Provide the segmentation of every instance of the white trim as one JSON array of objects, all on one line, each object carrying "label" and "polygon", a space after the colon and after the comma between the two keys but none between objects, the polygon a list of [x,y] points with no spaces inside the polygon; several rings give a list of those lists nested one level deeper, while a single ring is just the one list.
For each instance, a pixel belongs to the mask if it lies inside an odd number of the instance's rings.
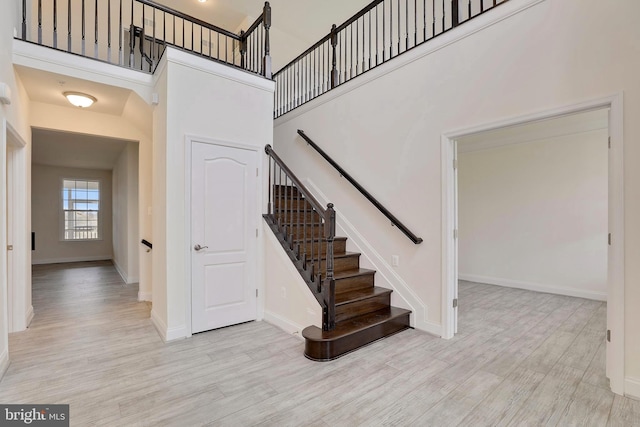
[{"label": "white trim", "polygon": [[604,292],[589,291],[581,289],[560,286],[549,284],[544,284],[515,280],[501,278],[459,273],[458,279],[478,283],[501,286],[511,288],[521,289],[539,292],[555,294],[601,301],[607,301],[607,294]]},{"label": "white trim", "polygon": [[[415,328],[438,336],[443,335],[441,326],[428,320],[428,307],[415,293],[400,275],[386,262],[384,258],[343,214],[338,214],[336,224],[340,230],[340,234],[348,238],[350,243],[354,245],[364,258],[376,272],[377,286],[386,287],[381,284],[386,284],[394,291],[392,294],[393,304],[412,311],[411,322]],[[307,179],[307,187],[318,200],[324,204],[328,203],[328,198],[311,180]]]},{"label": "white trim", "polygon": [[610,379],[611,390],[617,394],[624,394],[624,369],[625,364],[624,341],[625,336],[624,309],[625,278],[624,273],[624,173],[623,138],[623,94],[619,93],[606,97],[517,117],[512,117],[498,121],[452,131],[442,134],[442,169],[442,296],[443,325],[445,334],[452,334],[451,328],[454,309],[447,298],[453,294],[456,284],[455,262],[453,228],[455,224],[455,212],[453,202],[455,192],[451,162],[454,155],[454,141],[463,136],[560,116],[604,108],[610,108],[610,121],[609,125],[611,140],[609,175],[610,194],[609,211],[610,231],[614,237],[609,248],[609,258],[607,327],[612,330],[612,340],[607,346],[607,375]]},{"label": "white trim", "polygon": [[120,266],[114,258],[112,261],[113,264],[116,270],[121,277],[124,282],[124,283],[129,284],[128,277],[126,273]]},{"label": "white trim", "polygon": [[281,329],[287,333],[291,334],[301,340],[305,340],[302,336],[302,331],[305,327],[298,324],[289,320],[284,318],[277,314],[268,310],[265,310],[264,315],[264,321],[277,327]]},{"label": "white trim", "polygon": [[138,292],[138,301],[140,302],[145,301],[152,302],[152,293],[150,292]]},{"label": "white trim", "polygon": [[625,388],[624,392],[625,396],[635,399],[640,400],[640,378],[628,377],[625,380]]},{"label": "white trim", "polygon": [[151,312],[150,319],[161,339],[166,343],[172,341],[189,337],[191,335],[187,335],[187,325],[182,325],[178,327],[168,328],[162,320],[156,313],[153,309]]},{"label": "white trim", "polygon": [[5,349],[0,356],[0,380],[3,378],[10,364],[8,349]]},{"label": "white trim", "polygon": [[32,265],[54,264],[67,263],[80,262],[101,261],[112,260],[112,255],[102,255],[100,256],[79,257],[61,258],[53,258],[36,260],[32,260]]},{"label": "white trim", "polygon": [[[186,237],[184,250],[185,262],[185,336],[192,337],[192,262],[191,258],[193,254],[192,247],[191,218],[192,212],[191,208],[192,148],[194,143],[202,143],[246,150],[256,153],[256,163],[258,170],[258,174],[256,186],[256,229],[260,229],[262,211],[264,203],[263,188],[262,181],[264,164],[260,159],[261,148],[254,145],[186,134],[184,141],[185,159],[185,173],[184,177],[185,183],[185,219],[184,232]],[[256,250],[257,262],[255,267],[258,293],[256,304],[256,320],[262,320],[264,315],[265,278],[263,273],[264,257],[261,249],[264,245],[263,240],[264,233],[259,232],[256,241]]]},{"label": "white trim", "polygon": [[351,80],[335,88],[291,111],[276,119],[274,125],[278,126],[296,118],[339,97],[407,65],[487,28],[492,26],[546,0],[512,0],[502,4],[498,7],[471,20],[429,41],[396,57]]},{"label": "white trim", "polygon": [[26,327],[28,328],[30,325],[35,316],[34,310],[32,305],[30,305],[27,311],[26,318]]},{"label": "white trim", "polygon": [[7,139],[7,146],[12,146],[11,158],[6,158],[8,185],[12,185],[12,189],[6,188],[12,195],[12,206],[7,206],[6,211],[10,216],[13,241],[7,244],[13,244],[14,248],[11,258],[12,283],[8,283],[11,300],[7,299],[7,305],[11,304],[12,319],[8,321],[9,332],[17,332],[25,330],[30,322],[28,310],[31,305],[30,293],[31,283],[31,259],[30,188],[27,181],[27,171],[30,160],[27,156],[26,142],[21,136],[8,122],[4,121],[3,130]]},{"label": "white trim", "polygon": [[275,93],[275,82],[258,75],[249,72],[200,57],[169,46],[166,50],[164,56],[168,63],[178,64],[205,73],[219,77],[238,83],[271,93]]}]

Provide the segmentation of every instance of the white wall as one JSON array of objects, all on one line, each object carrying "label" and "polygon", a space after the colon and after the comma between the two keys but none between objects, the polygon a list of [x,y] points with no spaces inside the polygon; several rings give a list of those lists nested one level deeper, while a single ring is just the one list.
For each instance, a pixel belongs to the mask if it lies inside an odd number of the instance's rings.
[{"label": "white wall", "polygon": [[[139,227],[138,234],[135,238],[139,261],[139,300],[150,300],[152,292],[152,254],[146,252],[145,247],[138,243],[143,238],[153,242],[151,206],[152,202],[151,182],[152,178],[152,137],[150,133],[151,111],[148,105],[136,94],[132,93],[126,105],[122,116],[97,113],[90,110],[57,106],[35,102],[30,103],[31,119],[31,126],[38,128],[103,136],[132,141],[138,141],[139,154],[138,175],[138,219]],[[83,77],[89,79],[93,77],[89,71],[85,71]],[[132,121],[130,114],[131,110],[137,112]],[[149,123],[148,129],[144,123]]]},{"label": "white wall", "polygon": [[[14,23],[18,21],[18,2],[11,1],[0,4],[0,82],[7,84],[12,93],[12,103],[8,105],[0,104],[0,224],[6,224],[7,216],[6,193],[6,174],[7,130],[9,125],[27,145],[16,152],[16,162],[21,178],[21,184],[24,184],[24,193],[20,203],[20,208],[28,212],[30,208],[30,143],[28,98],[20,81],[13,70],[11,57]],[[22,329],[27,325],[27,307],[31,307],[30,285],[31,281],[30,238],[30,219],[26,218],[14,232],[17,239],[15,246],[21,248],[20,252],[13,255],[14,259],[18,256],[23,269],[19,271],[13,271],[13,275],[19,283],[25,284],[14,292],[14,301],[7,301],[7,274],[0,275],[0,378],[4,373],[9,364],[8,343],[8,323],[7,312],[9,303],[18,304],[24,317],[17,328]],[[7,272],[6,227],[0,227],[0,271]]]},{"label": "white wall", "polygon": [[113,171],[113,263],[125,282],[129,284],[137,282],[139,274],[138,251],[138,235],[138,144],[132,142],[127,144],[118,159]]},{"label": "white wall", "polygon": [[[68,168],[34,164],[32,168],[32,226],[36,236],[36,249],[32,253],[32,264],[41,264],[109,259],[113,259],[112,233],[112,171],[100,170]],[[61,222],[61,190],[62,180],[67,178],[88,179],[96,179],[100,181],[101,201],[100,211],[101,233],[101,239],[94,241],[62,241],[60,232]]]},{"label": "white wall", "polygon": [[[340,213],[350,219],[388,261],[392,255],[400,255],[400,266],[396,269],[426,307],[429,321],[441,326],[442,276],[441,138],[443,134],[474,126],[565,106],[624,92],[625,224],[625,250],[629,256],[625,265],[626,373],[627,377],[640,379],[640,335],[634,325],[640,324],[640,288],[634,285],[640,280],[640,265],[632,259],[640,250],[640,167],[640,146],[634,142],[640,139],[640,63],[635,40],[640,39],[640,28],[634,20],[640,13],[640,3],[632,1],[607,3],[596,0],[545,0],[493,25],[487,24],[493,13],[507,13],[526,2],[510,1],[491,12],[438,38],[432,43],[416,49],[277,120],[274,133],[275,148],[301,178],[310,177],[335,204]],[[303,129],[320,145],[425,241],[419,246],[414,245],[389,223],[296,136],[296,129]],[[455,40],[458,36],[482,24],[488,26],[475,34]]]},{"label": "white wall", "polygon": [[458,154],[458,212],[459,278],[466,280],[602,300],[607,299],[608,172],[607,129]]},{"label": "white wall", "polygon": [[[154,172],[153,205],[154,217],[153,280],[154,288],[152,319],[164,339],[169,340],[189,336],[191,320],[187,305],[190,265],[191,242],[186,230],[189,220],[185,203],[186,180],[185,173],[185,151],[186,135],[236,143],[256,148],[261,153],[266,144],[272,144],[273,83],[262,78],[237,70],[170,48],[163,60],[155,88],[161,100],[154,113]],[[257,287],[263,288],[260,282]]]}]

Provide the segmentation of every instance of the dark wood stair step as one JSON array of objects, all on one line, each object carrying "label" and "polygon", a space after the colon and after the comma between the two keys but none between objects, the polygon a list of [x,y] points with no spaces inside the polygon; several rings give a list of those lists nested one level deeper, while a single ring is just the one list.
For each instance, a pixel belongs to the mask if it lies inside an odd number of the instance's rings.
[{"label": "dark wood stair step", "polygon": [[307,224],[314,223],[319,223],[321,217],[317,212],[309,210],[305,211],[288,207],[287,209],[274,209],[274,216],[281,219],[283,223],[288,223],[303,224],[305,221]]},{"label": "dark wood stair step", "polygon": [[336,294],[336,322],[341,322],[345,320],[390,307],[390,297],[392,290],[379,287],[373,287],[371,288],[358,290]]},{"label": "dark wood stair step", "polygon": [[[315,254],[318,250],[319,245],[322,252],[326,251],[327,242],[325,240],[316,238],[316,239],[309,238],[304,240],[294,240],[294,244],[301,244],[301,253],[303,253],[306,248],[306,253],[310,256],[312,248],[311,246],[313,245],[313,250]],[[334,255],[344,253],[346,252],[346,245],[347,237],[334,237]]]},{"label": "dark wood stair step", "polygon": [[364,289],[372,288],[374,285],[375,270],[358,268],[358,269],[345,270],[335,273],[336,287],[336,298],[340,293]]},{"label": "dark wood stair step", "polygon": [[393,307],[362,315],[342,322],[337,322],[336,327],[333,331],[325,331],[315,326],[309,326],[303,330],[302,335],[305,339],[305,357],[315,361],[326,361],[333,360],[341,356],[373,342],[406,329],[410,327],[409,318],[410,310]]},{"label": "dark wood stair step", "polygon": [[[334,254],[334,279],[336,273],[347,270],[359,269],[359,261],[360,253],[346,252],[339,254]],[[317,269],[318,259],[310,260],[312,259],[307,260],[308,265],[312,263],[316,265],[316,272],[320,271],[323,272],[323,278],[326,265],[326,260],[324,254],[320,262],[320,270]]]}]

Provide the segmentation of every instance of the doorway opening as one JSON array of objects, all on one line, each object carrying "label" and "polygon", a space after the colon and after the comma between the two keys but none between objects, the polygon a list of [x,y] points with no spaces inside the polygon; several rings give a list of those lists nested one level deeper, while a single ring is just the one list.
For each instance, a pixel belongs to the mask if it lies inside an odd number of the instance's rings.
[{"label": "doorway opening", "polygon": [[[570,310],[571,297],[590,299],[604,327],[598,338],[606,348],[606,372],[612,391],[622,395],[624,375],[624,288],[622,162],[622,106],[619,96],[443,135],[443,336],[450,339],[458,330],[458,280],[462,278],[461,288],[471,300],[498,302],[503,314],[497,321],[517,322],[519,314],[535,305],[556,304],[562,310]],[[504,307],[513,309],[510,315],[503,311]],[[604,343],[605,334],[611,340]]]}]

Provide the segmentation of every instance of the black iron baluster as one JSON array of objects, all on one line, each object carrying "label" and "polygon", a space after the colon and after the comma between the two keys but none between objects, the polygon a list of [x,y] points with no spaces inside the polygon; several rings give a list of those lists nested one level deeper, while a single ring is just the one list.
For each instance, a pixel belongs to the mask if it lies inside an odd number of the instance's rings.
[{"label": "black iron baluster", "polygon": [[131,11],[130,38],[129,42],[130,54],[129,67],[132,68],[134,67],[135,58],[134,57],[135,29],[134,18],[134,3],[132,0],[131,7]]},{"label": "black iron baluster", "polygon": [[368,29],[369,35],[369,48],[368,65],[368,69],[371,69],[372,65],[372,49],[371,51],[372,46],[372,42],[371,27],[372,27],[371,22],[371,18],[372,14],[370,10],[368,13],[369,25]]},{"label": "black iron baluster", "polygon": [[472,15],[472,7],[471,0],[468,0],[468,19],[471,19]]},{"label": "black iron baluster", "polygon": [[68,29],[67,44],[67,48],[68,52],[71,52],[72,48],[72,29],[71,8],[71,0],[68,0],[68,20],[67,24]]},{"label": "black iron baluster", "polygon": [[398,56],[401,52],[401,38],[402,40],[401,33],[401,8],[400,1],[402,0],[397,0],[397,4],[398,8],[397,12],[398,18],[398,44],[397,54]]},{"label": "black iron baluster", "polygon": [[[445,14],[446,16],[445,9],[445,0],[442,0],[442,26],[441,31],[444,32],[446,27],[445,26]],[[435,34],[434,35],[435,37]]]},{"label": "black iron baluster", "polygon": [[57,50],[57,0],[53,0],[53,48]]},{"label": "black iron baluster", "polygon": [[291,185],[287,184],[287,190],[289,194],[290,209],[289,216],[289,227],[288,231],[287,240],[289,244],[290,249],[293,249],[293,245],[294,215],[293,205],[294,199],[293,192],[295,187],[291,179]]},{"label": "black iron baluster", "polygon": [[414,46],[418,45],[417,44],[417,18],[418,14],[417,5],[417,0],[414,0]]},{"label": "black iron baluster", "polygon": [[484,10],[484,0],[480,0],[480,12],[482,13]]},{"label": "black iron baluster", "polygon": [[118,52],[118,61],[119,65],[123,66],[123,34],[122,27],[123,23],[122,0],[119,0],[119,16],[118,37],[118,41],[119,45]]},{"label": "black iron baluster", "polygon": [[390,31],[389,36],[390,40],[389,51],[389,58],[390,60],[393,56],[393,51],[392,53],[393,45],[393,0],[390,0],[390,9],[389,7],[390,15],[389,25]]},{"label": "black iron baluster", "polygon": [[376,16],[375,21],[376,19],[375,34],[376,45],[375,49],[376,61],[375,60],[376,66],[379,64],[379,47],[380,49],[379,40],[379,4],[377,4],[375,10],[376,8]]},{"label": "black iron baluster", "polygon": [[[86,15],[85,0],[82,0],[82,46],[81,48],[82,56],[85,56],[86,52]],[[133,9],[133,5],[132,3],[132,7]]]},{"label": "black iron baluster", "polygon": [[[273,212],[272,199],[272,190],[273,192],[272,183],[272,164],[273,160],[271,156],[269,156],[268,163],[268,168],[269,166],[268,173],[268,205],[267,214],[272,215],[274,211]],[[267,154],[269,154],[268,150],[267,149]]]},{"label": "black iron baluster", "polygon": [[307,224],[308,220],[307,215],[307,203],[305,199],[303,199],[303,215],[304,219],[303,226],[302,239],[301,237],[303,248],[303,254],[302,258],[303,262],[303,267],[306,271],[307,267]]},{"label": "black iron baluster", "polygon": [[182,25],[182,38],[181,40],[182,46],[180,47],[185,48],[186,48],[185,37],[185,29],[186,23],[184,19],[181,19]]},{"label": "black iron baluster", "polygon": [[[153,32],[152,37],[152,45],[150,51],[151,57],[151,61],[150,68],[155,68],[155,66],[157,59],[157,55],[156,32],[156,9],[154,6],[152,9],[153,14],[152,17]],[[152,69],[149,70],[152,71]]]},{"label": "black iron baluster", "polygon": [[297,206],[296,204],[298,220],[296,227],[296,233],[297,239],[296,246],[296,257],[299,261],[301,257],[301,241],[303,245],[305,240],[300,238],[302,224],[306,221],[306,217],[302,216],[301,203],[301,192],[297,190]]},{"label": "black iron baluster", "polygon": [[339,33],[339,34],[341,46],[341,50],[343,54],[343,65],[341,65],[341,70],[344,70],[342,82],[345,82],[347,79],[347,35],[346,28]]},{"label": "black iron baluster", "polygon": [[162,51],[158,56],[158,61],[162,55],[162,54],[166,48],[167,39],[166,34],[166,15],[167,15],[164,11],[163,13],[162,18],[163,28],[162,47],[163,47]]},{"label": "black iron baluster", "polygon": [[95,21],[94,26],[95,24],[94,31],[94,58],[98,58],[99,53],[98,44],[98,33],[99,29],[98,22],[98,0],[94,0],[94,19]]},{"label": "black iron baluster", "polygon": [[350,62],[350,69],[349,78],[351,79],[353,76],[353,59],[354,55],[353,44],[353,24],[350,24],[349,29],[350,27],[350,41],[351,39],[350,48],[350,54],[349,58]]},{"label": "black iron baluster", "polygon": [[42,0],[38,0],[38,44],[41,45],[42,43]]},{"label": "black iron baluster", "polygon": [[198,52],[202,55],[204,55],[204,51],[203,46],[204,42],[203,33],[204,35],[204,30],[202,25],[200,25],[200,52]]},{"label": "black iron baluster", "polygon": [[423,41],[426,41],[427,37],[427,20],[426,11],[427,9],[426,0],[423,0]]},{"label": "black iron baluster", "polygon": [[270,79],[272,76],[272,62],[270,52],[270,30],[272,23],[271,8],[269,2],[265,2],[264,19],[264,29],[265,33],[264,44],[264,53],[265,63],[264,68],[265,72],[264,74],[266,78]]},{"label": "black iron baluster", "polygon": [[452,0],[451,4],[452,6],[452,27],[457,27],[459,24],[459,7],[458,0]]},{"label": "black iron baluster", "polygon": [[409,50],[409,5],[408,0],[405,0],[405,50]]},{"label": "black iron baluster", "polygon": [[432,2],[432,33],[431,38],[435,37],[436,25],[436,13],[435,6],[436,0],[431,0]]},{"label": "black iron baluster", "polygon": [[[314,249],[313,240],[315,236],[315,210],[312,205],[310,211],[311,216],[310,221],[310,233],[311,237],[310,242],[310,247],[311,267],[310,274],[313,283],[315,276],[315,263],[316,261],[314,255]],[[305,234],[305,245],[306,243],[307,237]]]},{"label": "black iron baluster", "polygon": [[176,16],[174,15],[172,15],[172,42],[175,46],[176,44]]},{"label": "black iron baluster", "polygon": [[26,0],[22,0],[22,32],[21,37],[23,41],[26,41],[27,29],[26,16]]},{"label": "black iron baluster", "polygon": [[212,32],[210,28],[208,31],[208,42],[209,46],[208,51],[208,57],[211,58],[212,52]]},{"label": "black iron baluster", "polygon": [[358,75],[359,61],[359,28],[358,30],[359,22],[359,18],[355,23],[355,35],[356,39],[355,58],[356,63],[355,66],[355,73],[354,77]]},{"label": "black iron baluster", "polygon": [[145,61],[145,38],[146,33],[145,29],[146,25],[145,10],[145,6],[146,5],[142,4],[142,21],[140,39],[139,44],[140,42],[140,51],[141,55],[140,57],[141,61],[140,62],[140,70],[143,70],[144,65]]},{"label": "black iron baluster", "polygon": [[108,40],[107,47],[107,61],[111,63],[111,45],[112,41],[111,26],[111,0],[108,0],[107,6],[108,8],[108,20],[107,18],[108,24],[108,32],[107,36]]}]

